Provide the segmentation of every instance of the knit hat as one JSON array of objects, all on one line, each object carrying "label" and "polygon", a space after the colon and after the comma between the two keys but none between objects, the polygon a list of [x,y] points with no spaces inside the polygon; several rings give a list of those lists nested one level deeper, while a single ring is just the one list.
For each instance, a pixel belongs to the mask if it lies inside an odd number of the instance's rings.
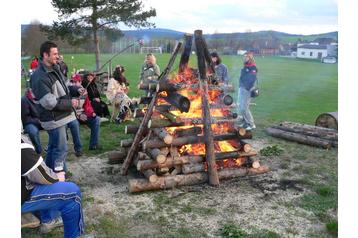
[{"label": "knit hat", "polygon": [[82,78],[81,80],[81,75],[79,74],[74,74],[72,77],[72,81],[75,82],[81,82]]}]

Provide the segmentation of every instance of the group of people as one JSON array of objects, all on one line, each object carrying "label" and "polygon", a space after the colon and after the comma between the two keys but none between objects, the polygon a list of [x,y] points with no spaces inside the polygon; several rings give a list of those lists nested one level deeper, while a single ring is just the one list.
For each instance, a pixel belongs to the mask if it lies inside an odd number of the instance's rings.
[{"label": "group of people", "polygon": [[[82,144],[80,138],[80,124],[86,124],[91,130],[89,150],[101,149],[99,142],[100,126],[101,118],[110,117],[111,121],[121,123],[134,109],[134,103],[128,96],[129,84],[124,74],[125,68],[121,65],[117,65],[107,87],[106,96],[112,106],[112,116],[109,111],[108,106],[102,99],[99,91],[95,82],[95,74],[87,71],[84,75],[76,74],[72,75],[71,80],[67,79],[68,68],[59,54],[57,45],[50,41],[45,41],[40,48],[40,58],[31,62],[32,73],[29,87],[21,100],[21,115],[24,132],[29,135],[32,145],[21,139],[21,188],[22,194],[21,209],[22,213],[33,212],[38,212],[41,220],[41,232],[47,232],[55,227],[64,225],[64,237],[79,237],[83,232],[84,225],[81,204],[81,195],[80,190],[76,184],[66,181],[66,174],[67,170],[66,161],[68,146],[67,128],[71,132],[76,156],[82,156]],[[239,96],[240,102],[239,110],[242,116],[241,126],[249,130],[255,128],[254,120],[249,109],[250,100],[250,92],[255,85],[257,70],[253,54],[249,53],[244,56],[244,66],[241,72],[239,86]],[[158,80],[160,69],[153,54],[147,54],[144,63],[141,68],[140,81],[144,83]],[[222,63],[218,54],[215,52],[210,55],[215,67],[216,76],[220,83],[228,84],[229,80],[227,67]],[[43,151],[39,135],[39,130],[45,130],[48,135],[48,142],[45,161],[42,157]]]}]

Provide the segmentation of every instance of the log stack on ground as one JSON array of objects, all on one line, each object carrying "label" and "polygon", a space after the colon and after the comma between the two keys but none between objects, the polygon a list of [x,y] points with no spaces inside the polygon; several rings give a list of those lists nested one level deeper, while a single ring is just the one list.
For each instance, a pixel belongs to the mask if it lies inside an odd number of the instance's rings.
[{"label": "log stack on ground", "polygon": [[282,122],[277,125],[274,125],[266,129],[267,133],[272,136],[303,144],[319,147],[326,149],[333,147],[338,147],[338,131],[334,129],[327,128],[321,127],[305,124],[293,122]]},{"label": "log stack on ground", "polygon": [[[215,72],[202,32],[198,29],[194,35],[186,34],[185,39],[185,45],[180,62],[178,74],[169,76],[169,71],[175,59],[174,53],[164,73],[159,77],[159,81],[147,83],[141,82],[138,88],[147,91],[151,91],[151,95],[143,97],[139,100],[139,107],[134,114],[135,120],[134,125],[126,125],[125,134],[134,135],[134,138],[120,140],[120,149],[108,155],[110,163],[123,163],[121,172],[124,176],[131,165],[140,173],[142,178],[138,179],[129,179],[129,191],[133,193],[157,189],[163,189],[206,182],[213,186],[219,185],[221,179],[225,179],[268,172],[268,168],[261,165],[257,159],[253,160],[257,153],[246,139],[252,139],[252,132],[238,126],[238,114],[231,109],[236,108],[232,97],[228,94],[233,87],[224,85],[216,79]],[[188,63],[193,37],[195,41],[198,70],[189,68]]]}]

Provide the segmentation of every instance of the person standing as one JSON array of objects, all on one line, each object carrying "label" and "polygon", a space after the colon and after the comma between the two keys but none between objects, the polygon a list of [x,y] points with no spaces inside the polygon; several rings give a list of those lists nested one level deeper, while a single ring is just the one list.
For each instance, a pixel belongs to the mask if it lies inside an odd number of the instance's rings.
[{"label": "person standing", "polygon": [[30,64],[30,68],[31,70],[35,70],[38,66],[39,62],[38,59],[39,58],[35,56],[32,60]]},{"label": "person standing", "polygon": [[37,102],[37,107],[40,117],[41,126],[46,130],[49,136],[48,149],[46,156],[46,165],[52,169],[55,169],[55,163],[58,164],[62,163],[63,169],[65,172],[67,170],[65,162],[67,154],[67,150],[66,125],[70,122],[77,119],[72,108],[78,106],[78,100],[72,100],[68,88],[65,83],[66,79],[60,69],[58,63],[59,57],[58,48],[56,44],[50,41],[45,41],[40,48],[40,56],[39,65],[36,71],[31,75],[30,84]]},{"label": "person standing", "polygon": [[24,130],[24,132],[28,134],[32,143],[34,144],[35,150],[37,154],[41,154],[42,152],[42,147],[40,139],[39,131],[42,129],[41,124],[39,119],[39,115],[36,108],[34,101],[33,102],[34,98],[31,89],[27,89],[24,96],[21,99],[21,118]]},{"label": "person standing", "polygon": [[257,79],[257,75],[258,69],[257,69],[255,60],[252,52],[249,52],[244,55],[244,66],[241,70],[241,73],[239,81],[239,112],[242,116],[242,120],[239,124],[239,126],[244,128],[247,130],[251,130],[256,128],[252,114],[249,107],[251,100],[251,91],[254,87]]},{"label": "person standing", "polygon": [[[143,66],[142,64],[140,75],[140,83],[148,83],[152,81],[157,81],[157,80],[160,75],[160,69],[158,65],[156,64],[156,60],[155,56],[151,53],[149,53],[148,55],[147,53]],[[145,90],[148,95],[149,91],[150,90]]]},{"label": "person standing", "polygon": [[217,52],[212,52],[211,55],[212,62],[214,63],[215,69],[215,73],[220,84],[221,83],[225,83],[226,85],[229,83],[228,70],[226,66],[226,65],[223,64],[222,61]]},{"label": "person standing", "polygon": [[67,79],[68,77],[68,67],[66,63],[64,61],[63,55],[59,55],[59,59],[58,63],[60,67],[60,69],[63,74]]}]

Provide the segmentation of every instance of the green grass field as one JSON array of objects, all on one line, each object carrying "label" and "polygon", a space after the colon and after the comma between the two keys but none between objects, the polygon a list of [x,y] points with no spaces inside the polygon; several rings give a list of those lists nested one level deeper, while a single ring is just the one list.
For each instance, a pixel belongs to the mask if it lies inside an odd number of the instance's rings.
[{"label": "green grass field", "polygon": [[[262,128],[276,122],[286,120],[300,122],[310,124],[314,124],[316,117],[323,112],[338,111],[338,79],[337,64],[323,64],[317,61],[305,60],[277,57],[257,57],[258,74],[260,91],[260,96],[252,101],[257,104],[251,107],[257,126]],[[126,70],[125,74],[130,83],[130,89],[129,96],[134,97],[144,94],[136,88],[139,80],[139,72],[144,59],[144,55],[134,55],[126,54],[120,55],[113,61],[113,66],[120,64],[124,66]],[[117,139],[115,143],[110,139],[114,136],[120,138],[125,138],[123,131],[124,125],[103,124],[101,132],[101,141],[106,149],[112,149],[119,144]],[[93,54],[77,54],[75,55],[63,55],[71,71],[74,69],[89,69],[93,70],[95,67],[95,59]],[[242,65],[242,58],[239,56],[223,56],[223,62],[228,66],[230,79],[233,85],[238,86],[238,79]],[[157,62],[161,69],[165,67],[170,56],[169,54],[157,55]],[[82,129],[82,136],[85,146],[89,136],[88,129]],[[192,55],[190,61],[190,65],[196,68],[196,56]],[[178,56],[176,62],[173,67],[173,73],[177,72],[179,58]],[[112,55],[102,55],[101,62],[107,61]],[[22,61],[25,66],[29,66],[29,61]],[[22,94],[24,90],[24,80],[22,80]]]}]

